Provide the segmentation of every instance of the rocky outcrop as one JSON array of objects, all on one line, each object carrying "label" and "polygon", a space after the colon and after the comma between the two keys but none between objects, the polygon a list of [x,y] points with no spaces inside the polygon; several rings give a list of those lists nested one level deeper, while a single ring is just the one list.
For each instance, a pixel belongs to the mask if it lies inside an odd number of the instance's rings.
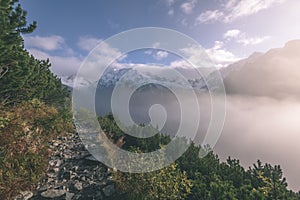
[{"label": "rocky outcrop", "polygon": [[113,199],[115,192],[115,187],[110,178],[107,167],[93,158],[85,148],[77,134],[70,133],[53,141],[50,146],[52,153],[49,163],[49,167],[43,180],[38,185],[34,192],[24,192],[15,199],[20,199],[40,200],[47,199],[64,200],[108,199]]}]

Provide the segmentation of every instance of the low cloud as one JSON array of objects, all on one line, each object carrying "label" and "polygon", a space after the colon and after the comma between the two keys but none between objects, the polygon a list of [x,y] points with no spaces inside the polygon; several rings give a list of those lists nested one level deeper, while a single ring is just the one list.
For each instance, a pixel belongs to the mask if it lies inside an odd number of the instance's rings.
[{"label": "low cloud", "polygon": [[57,35],[53,35],[51,36],[42,37],[40,36],[25,36],[24,39],[25,46],[29,48],[36,48],[47,51],[53,51],[62,49],[65,45],[65,41],[63,37]]},{"label": "low cloud", "polygon": [[224,43],[220,41],[215,41],[215,43],[213,47],[209,49],[206,50],[206,52],[212,60],[213,62],[217,64],[218,67],[223,67],[227,66],[227,65],[237,61],[241,59],[240,58],[236,56],[231,52],[225,49],[227,48],[224,47]]},{"label": "low cloud", "polygon": [[[300,165],[299,155],[300,147],[299,143],[300,137],[300,86],[299,82],[300,78],[300,60],[299,56],[300,46],[300,41],[290,41],[284,48],[271,50],[264,54],[258,54],[238,63],[234,65],[234,68],[227,68],[230,72],[224,82],[227,91],[226,112],[225,124],[220,138],[214,150],[222,160],[226,160],[230,156],[239,159],[245,167],[251,166],[259,159],[263,162],[267,162],[275,165],[279,164],[282,168],[290,188],[296,191],[300,189],[299,171]],[[203,94],[199,98],[202,111],[201,114],[200,133],[205,133],[211,118],[210,101],[210,97]],[[200,136],[198,136],[198,141],[202,141]]]},{"label": "low cloud", "polygon": [[300,148],[299,142],[300,136],[299,132],[300,128],[300,87],[299,83],[300,77],[300,60],[299,56],[300,46],[300,41],[293,41],[286,44],[284,48],[270,50],[265,54],[246,60],[238,70],[234,70],[226,77],[224,81],[227,92],[227,116],[223,132],[216,148],[216,152],[224,159],[229,156],[233,156],[240,159],[243,165],[248,166],[260,159],[264,162],[268,162],[272,164],[280,164],[284,170],[284,174],[287,178],[290,189],[299,190],[300,186],[299,176],[300,160],[298,159]]},{"label": "low cloud", "polygon": [[229,95],[227,97],[226,108],[226,115],[225,124],[220,139],[215,147],[215,151],[223,161],[229,156],[239,159],[245,167],[251,166],[259,159],[264,162],[281,165],[281,166],[289,184],[289,188],[298,191],[300,188],[299,174],[300,162],[298,158],[300,149],[299,142],[300,136],[299,132],[300,128],[300,121],[299,117],[300,109],[300,101],[296,100],[284,99],[279,100],[267,97],[259,97],[239,95]]}]

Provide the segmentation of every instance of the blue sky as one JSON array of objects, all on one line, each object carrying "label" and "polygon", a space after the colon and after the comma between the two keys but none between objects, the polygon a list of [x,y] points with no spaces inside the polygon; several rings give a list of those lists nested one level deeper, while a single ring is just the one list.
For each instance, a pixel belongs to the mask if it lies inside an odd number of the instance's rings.
[{"label": "blue sky", "polygon": [[[134,28],[150,26],[168,28],[181,32],[193,38],[203,46],[210,57],[219,67],[225,66],[242,58],[247,57],[255,51],[260,51],[264,52],[272,48],[281,47],[289,40],[300,39],[300,27],[297,19],[300,19],[300,0],[185,0],[102,0],[94,0],[84,1],[74,0],[70,1],[62,0],[21,0],[24,9],[28,11],[28,22],[35,20],[39,23],[37,30],[33,33],[25,36],[25,46],[32,54],[41,59],[50,58],[53,72],[60,75],[74,74],[91,49],[100,42],[115,34]],[[168,52],[147,50],[130,54],[123,62],[144,64],[156,62],[166,65],[173,65],[176,60],[176,56],[171,56]]]}]

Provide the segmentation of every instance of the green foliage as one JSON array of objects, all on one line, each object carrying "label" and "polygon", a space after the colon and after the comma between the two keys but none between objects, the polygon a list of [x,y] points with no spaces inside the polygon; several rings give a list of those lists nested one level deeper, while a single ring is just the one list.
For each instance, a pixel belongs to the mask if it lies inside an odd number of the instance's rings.
[{"label": "green foliage", "polygon": [[[211,151],[209,147],[202,148],[191,143],[189,148],[176,162],[170,166],[154,172],[137,174],[124,173],[113,171],[112,176],[118,188],[122,199],[179,199],[202,200],[219,200],[228,199],[235,200],[239,199],[248,200],[300,199],[300,195],[287,189],[287,184],[282,172],[280,166],[272,166],[269,164],[263,164],[259,161],[247,170],[240,164],[239,160],[229,157],[226,162],[220,162],[219,158]],[[111,114],[107,116],[99,118],[99,122],[104,129],[109,130],[109,135],[113,135],[116,142],[121,136],[127,142],[122,146],[125,150],[137,152],[150,152],[160,148],[170,142],[171,138],[167,136],[163,136],[159,134],[147,139],[138,139],[127,135],[120,130],[114,120]],[[173,150],[175,151],[187,144],[187,141],[177,137]],[[209,152],[205,157],[199,159],[199,153],[204,151]],[[134,129],[138,131],[138,127],[128,127],[128,129]],[[114,135],[115,131],[118,134]],[[151,167],[149,162],[149,169]],[[181,191],[179,195],[178,191]]]},{"label": "green foliage", "polygon": [[[152,137],[144,139],[145,138],[139,138],[128,135],[121,130],[118,126],[112,114],[110,114],[104,117],[99,117],[98,119],[102,129],[105,132],[109,135],[113,132],[113,139],[115,143],[121,136],[126,136],[124,140],[126,142],[125,143],[122,148],[129,150],[133,147],[138,147],[140,151],[145,153],[154,151],[158,149],[160,149],[161,145],[165,145],[169,143],[170,141],[170,137],[165,135],[157,134]],[[133,133],[137,133],[141,131],[140,127],[135,126],[131,126],[133,127],[127,127],[127,132]],[[153,129],[149,127],[146,127],[142,130],[144,135],[148,135],[147,132],[152,133]]]},{"label": "green foliage", "polygon": [[62,89],[61,81],[51,73],[49,60],[37,60],[27,52],[24,48],[23,40],[21,34],[31,33],[36,27],[36,21],[28,25],[26,19],[27,12],[22,9],[20,4],[14,5],[19,1],[15,0],[1,0],[0,3],[0,77],[0,104],[5,105],[10,105],[35,98],[52,105],[64,105],[65,98],[67,95],[67,91]]},{"label": "green foliage", "polygon": [[0,111],[0,199],[9,199],[20,190],[29,189],[44,173],[48,163],[48,156],[47,143],[56,135],[67,130],[73,131],[69,105],[69,93],[62,86],[61,82],[56,76],[51,73],[49,60],[38,60],[28,53],[24,47],[22,35],[33,32],[36,27],[36,21],[28,25],[26,20],[27,12],[23,10],[20,4],[17,4],[18,0],[0,0]]},{"label": "green foliage", "polygon": [[185,199],[191,193],[192,181],[187,178],[186,172],[182,172],[175,163],[160,170],[154,172],[144,173],[131,173],[113,172],[113,178],[120,192],[120,196],[124,199],[175,199]]}]

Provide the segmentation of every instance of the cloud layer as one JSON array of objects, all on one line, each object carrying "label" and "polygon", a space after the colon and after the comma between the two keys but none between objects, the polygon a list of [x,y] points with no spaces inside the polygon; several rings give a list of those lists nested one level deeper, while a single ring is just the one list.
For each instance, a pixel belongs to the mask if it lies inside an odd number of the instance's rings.
[{"label": "cloud layer", "polygon": [[[222,134],[215,148],[216,153],[224,160],[229,156],[238,158],[244,166],[250,166],[259,159],[274,165],[279,164],[283,169],[290,188],[296,191],[300,189],[299,171],[300,165],[299,155],[300,147],[299,143],[300,137],[300,86],[299,82],[300,78],[300,59],[299,55],[300,49],[300,40],[288,42],[283,49],[273,49],[264,54],[254,54],[247,59],[228,67],[230,72],[225,81],[225,85],[227,92],[226,120]],[[208,97],[200,97],[203,109],[201,113],[202,118],[201,127],[201,132],[205,132],[208,123],[210,119],[210,114]],[[231,35],[235,35],[233,31]]]}]

